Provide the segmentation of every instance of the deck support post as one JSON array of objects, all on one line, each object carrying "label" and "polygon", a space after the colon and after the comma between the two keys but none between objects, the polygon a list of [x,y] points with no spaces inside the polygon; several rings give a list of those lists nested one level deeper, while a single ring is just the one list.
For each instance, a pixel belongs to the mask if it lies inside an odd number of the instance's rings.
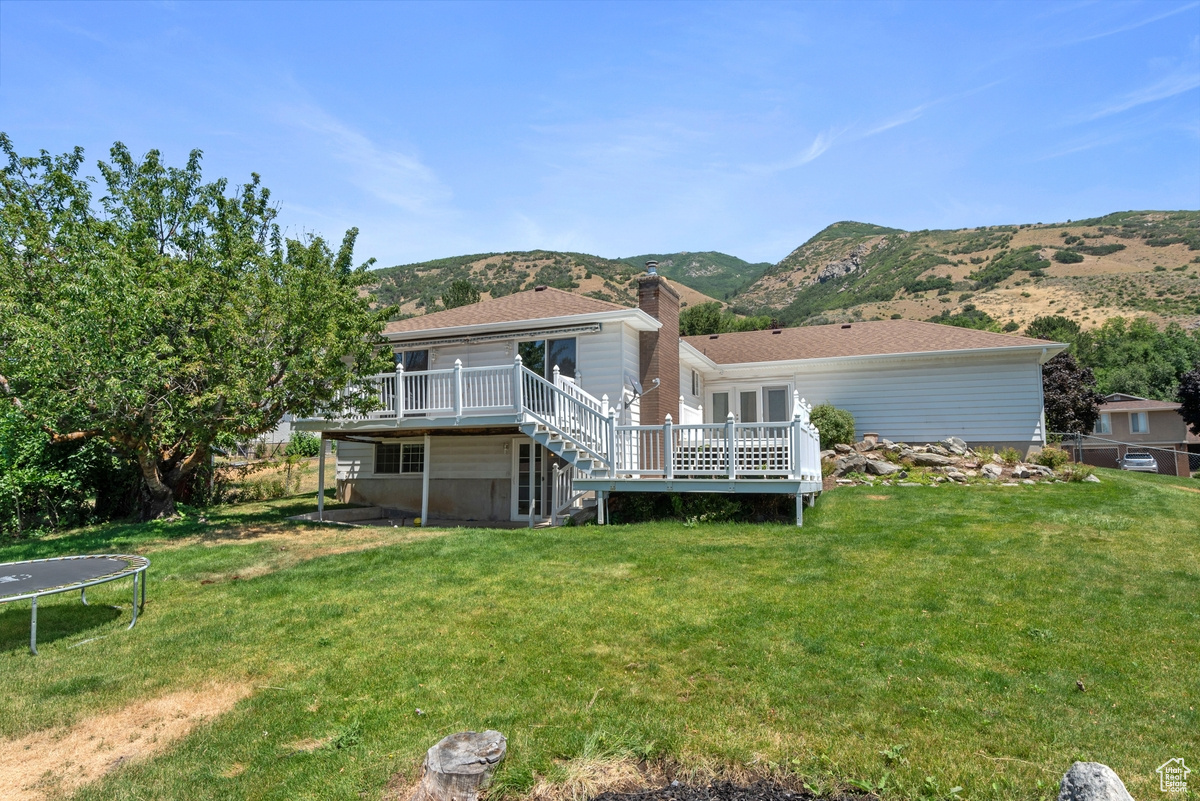
[{"label": "deck support post", "polygon": [[453,379],[453,409],[456,420],[461,419],[462,413],[462,364],[461,359],[456,359],[453,368],[454,374]]},{"label": "deck support post", "polygon": [[325,479],[326,455],[326,445],[325,432],[321,432],[320,439],[319,464],[318,475],[318,495],[317,499],[318,513],[318,520],[323,522],[324,501]]},{"label": "deck support post", "polygon": [[395,385],[393,402],[397,424],[398,426],[404,415],[404,379],[403,356],[395,367]]},{"label": "deck support post", "polygon": [[424,434],[423,455],[422,488],[421,515],[421,526],[424,527],[428,526],[428,515],[431,461],[431,437],[429,433]]},{"label": "deck support post", "polygon": [[617,440],[616,435],[617,424],[616,419],[616,409],[610,405],[607,414],[607,443],[609,466],[608,474],[610,478],[615,478],[617,470],[617,448],[616,444]]},{"label": "deck support post", "polygon": [[725,422],[726,447],[728,463],[727,468],[727,477],[732,480],[736,478],[736,460],[735,423],[735,419],[732,411],[730,411]]},{"label": "deck support post", "polygon": [[522,393],[522,358],[518,353],[515,357],[513,369],[513,383],[512,388],[514,409],[519,423],[524,411],[524,407]]},{"label": "deck support post", "polygon": [[667,413],[663,427],[663,444],[664,474],[666,479],[673,479],[674,475],[673,455],[673,423],[671,415]]},{"label": "deck support post", "polygon": [[607,492],[603,490],[599,490],[597,493],[597,524],[602,526],[606,524],[606,508]]},{"label": "deck support post", "polygon": [[797,493],[795,497],[796,509],[796,523],[797,527],[801,527],[803,524],[803,518],[804,496],[802,493]]}]

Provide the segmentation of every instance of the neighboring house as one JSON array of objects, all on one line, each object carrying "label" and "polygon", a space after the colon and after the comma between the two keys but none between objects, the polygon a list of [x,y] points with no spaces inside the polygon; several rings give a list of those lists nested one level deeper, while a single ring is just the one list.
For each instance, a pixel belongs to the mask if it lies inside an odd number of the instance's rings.
[{"label": "neighboring house", "polygon": [[1060,344],[912,321],[885,321],[684,338],[678,338],[679,297],[668,281],[652,273],[639,278],[638,309],[544,287],[389,324],[384,333],[395,354],[396,372],[370,378],[368,388],[383,408],[349,419],[296,420],[295,427],[338,439],[337,482],[339,499],[456,520],[554,520],[585,494],[596,494],[603,520],[605,495],[611,491],[764,492],[796,495],[798,523],[803,502],[812,503],[822,486],[816,430],[808,423],[809,404],[828,401],[855,413],[859,429],[898,441],[925,442],[955,435],[973,444],[1038,448],[1044,443],[1040,364],[1066,347]]},{"label": "neighboring house", "polygon": [[1086,462],[1100,466],[1115,466],[1118,460],[1129,450],[1145,450],[1154,455],[1159,464],[1159,473],[1173,475],[1189,475],[1189,460],[1196,461],[1200,454],[1200,438],[1190,432],[1180,413],[1181,405],[1174,402],[1153,400],[1123,393],[1111,393],[1099,407],[1099,415],[1093,429],[1092,436],[1085,438],[1082,444]]}]

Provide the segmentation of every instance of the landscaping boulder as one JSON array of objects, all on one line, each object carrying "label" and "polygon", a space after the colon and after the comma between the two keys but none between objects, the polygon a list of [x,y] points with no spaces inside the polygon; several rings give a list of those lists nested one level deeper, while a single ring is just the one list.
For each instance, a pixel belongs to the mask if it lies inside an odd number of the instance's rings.
[{"label": "landscaping boulder", "polygon": [[853,448],[849,445],[842,443],[836,443],[833,447],[836,452],[846,454],[852,452]]},{"label": "landscaping boulder", "polygon": [[1133,801],[1123,782],[1113,770],[1104,764],[1095,762],[1075,762],[1061,780],[1058,801]]},{"label": "landscaping boulder", "polygon": [[955,460],[947,456],[940,455],[935,453],[914,453],[910,457],[915,465],[926,467],[942,467],[955,464]]},{"label": "landscaping boulder", "polygon": [[951,452],[947,449],[939,445],[928,445],[928,451],[942,456],[950,456]]},{"label": "landscaping boulder", "polygon": [[1093,475],[1089,475],[1083,479],[1084,482],[1095,483],[1101,483],[1101,480],[1097,476]]},{"label": "landscaping boulder", "polygon": [[831,459],[835,457],[837,451],[831,449],[820,451],[819,456],[821,460]]},{"label": "landscaping boulder", "polygon": [[867,460],[865,467],[867,473],[880,476],[887,476],[896,473],[901,472],[903,468],[893,463],[881,460]]},{"label": "landscaping boulder", "polygon": [[1014,478],[1021,479],[1025,479],[1031,477],[1031,472],[1027,466],[1019,464],[1013,469],[1012,474]]},{"label": "landscaping boulder", "polygon": [[960,438],[952,436],[941,441],[941,445],[952,452],[959,453],[960,455],[968,450],[968,446],[966,442]]},{"label": "landscaping boulder", "polygon": [[999,464],[992,463],[984,465],[981,469],[982,474],[986,477],[992,479],[996,479],[1000,477],[1002,473],[1002,469]]},{"label": "landscaping boulder", "polygon": [[857,453],[850,453],[835,460],[835,467],[832,476],[839,477],[851,472],[862,472],[867,462],[867,458]]}]

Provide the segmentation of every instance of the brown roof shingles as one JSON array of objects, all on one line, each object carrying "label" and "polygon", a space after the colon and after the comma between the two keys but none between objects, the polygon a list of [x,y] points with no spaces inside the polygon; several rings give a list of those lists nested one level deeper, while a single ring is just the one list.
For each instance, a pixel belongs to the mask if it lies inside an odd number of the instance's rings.
[{"label": "brown roof shingles", "polygon": [[530,290],[451,309],[388,323],[383,333],[400,333],[553,318],[581,314],[591,314],[621,310],[629,311],[628,307],[549,287],[539,290]]},{"label": "brown roof shingles", "polygon": [[1056,347],[1056,343],[1030,338],[911,320],[889,320],[815,326],[723,334],[716,336],[689,336],[682,339],[718,364],[734,364],[807,359],[1041,346]]},{"label": "brown roof shingles", "polygon": [[1102,412],[1125,411],[1175,411],[1179,409],[1181,404],[1164,401],[1140,399],[1128,401],[1110,401],[1101,403],[1100,408]]}]

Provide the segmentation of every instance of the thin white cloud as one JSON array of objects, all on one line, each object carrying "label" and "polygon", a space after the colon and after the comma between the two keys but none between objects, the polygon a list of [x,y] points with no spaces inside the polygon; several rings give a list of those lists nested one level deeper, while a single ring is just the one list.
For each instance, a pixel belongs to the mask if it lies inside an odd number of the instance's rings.
[{"label": "thin white cloud", "polygon": [[1198,7],[1200,5],[1200,1],[1186,4],[1141,20],[1108,30],[1062,42],[1060,46],[1068,46],[1082,43],[1114,35],[1139,28]]},{"label": "thin white cloud", "polygon": [[1091,121],[1123,112],[1139,106],[1173,97],[1200,87],[1200,70],[1190,67],[1175,72],[1150,85],[1125,95],[1086,116],[1083,121]]},{"label": "thin white cloud", "polygon": [[794,169],[814,161],[831,148],[835,142],[850,130],[849,126],[841,128],[830,128],[818,133],[807,147],[792,157],[779,162],[769,164],[749,165],[745,171],[755,174],[771,174]]},{"label": "thin white cloud", "polygon": [[450,200],[451,192],[435,173],[414,154],[394,149],[386,149],[318,107],[308,105],[281,108],[280,115],[286,123],[313,132],[325,143],[332,158],[350,167],[347,176],[352,183],[382,201],[413,213],[427,213]]},{"label": "thin white cloud", "polygon": [[1000,84],[1004,80],[997,80],[977,87],[931,100],[906,110],[870,128],[855,138],[857,139],[866,138],[912,122],[918,119],[928,110],[934,107],[961,99],[981,92]]}]

